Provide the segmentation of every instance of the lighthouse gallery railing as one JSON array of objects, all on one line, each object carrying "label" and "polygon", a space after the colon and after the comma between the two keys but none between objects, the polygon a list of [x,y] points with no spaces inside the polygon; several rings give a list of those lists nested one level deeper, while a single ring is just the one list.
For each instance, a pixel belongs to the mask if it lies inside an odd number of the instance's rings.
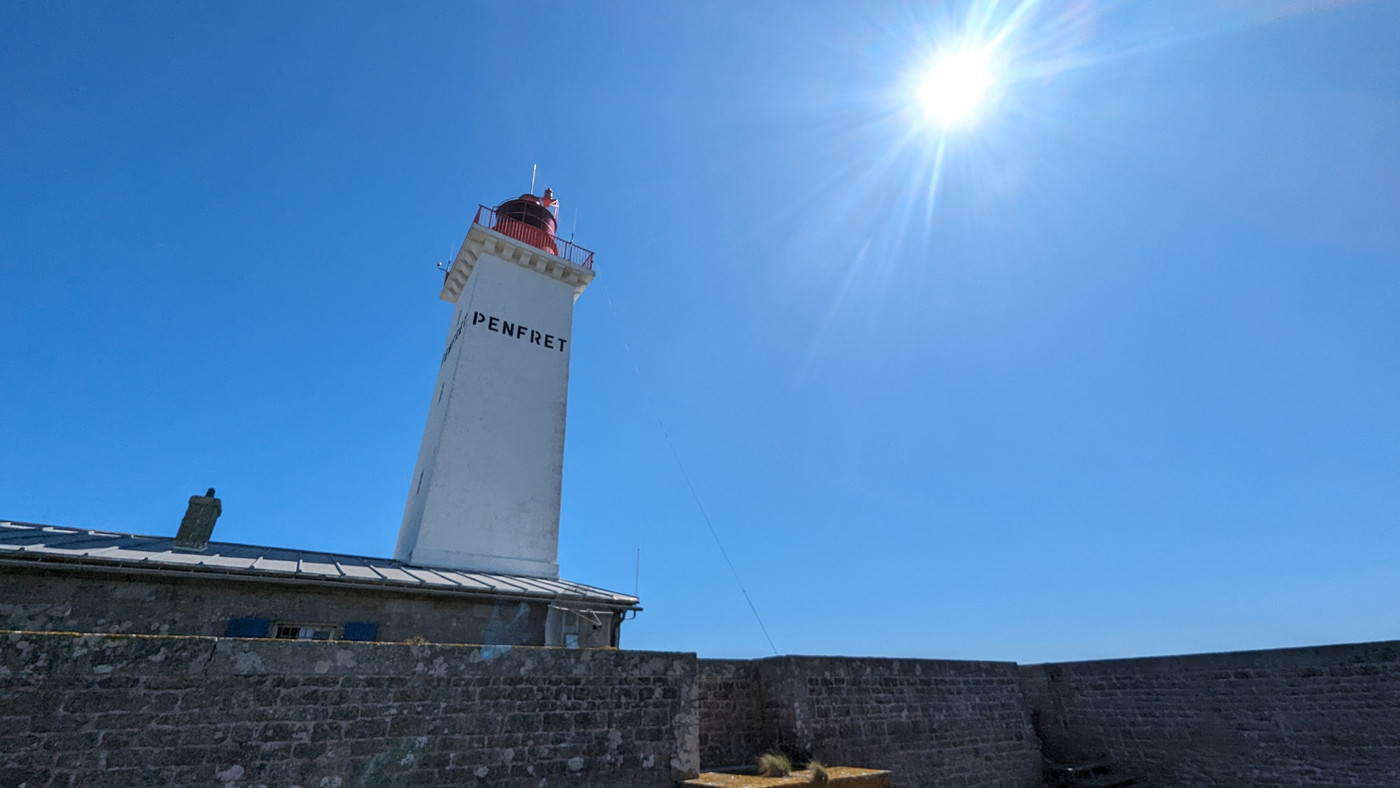
[{"label": "lighthouse gallery railing", "polygon": [[594,252],[550,234],[544,230],[516,219],[501,215],[496,209],[480,204],[474,222],[492,230],[560,257],[573,264],[591,270],[593,265]]}]

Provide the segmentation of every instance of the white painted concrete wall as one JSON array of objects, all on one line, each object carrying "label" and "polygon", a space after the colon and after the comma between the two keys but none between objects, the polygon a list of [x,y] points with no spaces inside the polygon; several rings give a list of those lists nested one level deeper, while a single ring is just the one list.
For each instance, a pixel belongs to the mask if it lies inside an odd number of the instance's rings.
[{"label": "white painted concrete wall", "polygon": [[[557,549],[573,301],[582,288],[573,272],[566,272],[572,283],[543,271],[538,253],[514,242],[504,245],[491,233],[484,250],[465,262],[460,254],[456,266],[466,265],[467,279],[459,292],[394,557],[415,565],[558,578]],[[474,227],[462,254],[482,231]],[[456,285],[451,280],[443,295],[448,298]]]}]

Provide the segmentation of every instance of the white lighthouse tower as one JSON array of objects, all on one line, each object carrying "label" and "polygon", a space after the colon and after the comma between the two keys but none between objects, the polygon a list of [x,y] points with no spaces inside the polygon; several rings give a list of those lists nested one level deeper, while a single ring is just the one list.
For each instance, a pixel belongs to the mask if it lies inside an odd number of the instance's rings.
[{"label": "white lighthouse tower", "polygon": [[456,304],[395,551],[395,558],[413,565],[552,578],[558,578],[557,550],[573,304],[593,277],[591,252],[554,238],[556,219],[547,206],[554,201],[548,189],[544,200],[527,194],[493,208],[481,207],[447,275],[439,298]]}]

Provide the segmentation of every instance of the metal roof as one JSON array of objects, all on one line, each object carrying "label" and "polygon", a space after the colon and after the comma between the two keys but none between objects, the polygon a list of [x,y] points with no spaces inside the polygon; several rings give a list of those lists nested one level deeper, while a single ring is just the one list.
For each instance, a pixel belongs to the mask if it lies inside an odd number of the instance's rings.
[{"label": "metal roof", "polygon": [[630,608],[638,605],[638,598],[564,580],[471,572],[412,566],[396,560],[217,542],[197,551],[174,547],[173,537],[143,536],[0,520],[0,561],[24,560],[111,569],[148,570],[313,582],[480,595],[502,595],[588,603]]}]

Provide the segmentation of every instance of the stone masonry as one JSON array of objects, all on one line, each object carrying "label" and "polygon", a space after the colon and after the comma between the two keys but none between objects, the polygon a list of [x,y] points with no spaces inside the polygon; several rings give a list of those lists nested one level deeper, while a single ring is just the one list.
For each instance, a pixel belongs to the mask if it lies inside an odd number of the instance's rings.
[{"label": "stone masonry", "polygon": [[1048,665],[929,660],[781,657],[753,661],[697,660],[693,654],[487,646],[432,645],[0,631],[0,786],[204,785],[339,788],[382,786],[667,786],[701,768],[751,763],[760,752],[776,750],[837,765],[890,769],[898,786],[1028,788],[1039,785],[1041,753],[1056,760],[1107,759],[1153,788],[1282,788],[1286,786],[1400,786],[1400,642]]},{"label": "stone masonry", "polygon": [[[800,758],[815,757],[827,763],[891,770],[897,786],[964,786],[968,788],[1026,788],[1040,784],[1041,757],[1014,663],[862,658],[777,657],[755,661],[756,670],[746,673],[731,661],[700,661],[701,759],[705,767],[753,762],[762,751],[780,750]],[[733,702],[737,713],[721,718],[708,710]],[[743,696],[762,699],[761,716],[742,703]],[[747,688],[739,686],[746,678],[753,683]]]},{"label": "stone masonry", "polygon": [[[472,598],[374,586],[368,587],[256,582],[232,576],[116,575],[109,571],[50,570],[42,566],[10,566],[0,573],[0,629],[224,636],[232,618],[251,616],[290,621],[341,624],[350,621],[378,622],[378,641],[401,641],[419,637],[438,643],[506,643],[544,646],[548,601]],[[603,613],[608,624],[595,630],[587,626],[580,634],[581,647],[606,647],[618,621]]]},{"label": "stone masonry", "polygon": [[182,785],[343,787],[358,786],[667,786],[696,771],[695,662],[693,655],[619,651],[230,639],[221,638],[9,632],[0,637],[0,786],[56,786]]},{"label": "stone masonry", "polygon": [[1148,785],[1210,788],[1322,786],[1365,786],[1372,788],[1400,786],[1400,641],[1309,648],[1026,666],[1022,670],[1024,685],[1047,756],[1062,760],[1107,758],[1122,772],[1140,775]]},{"label": "stone masonry", "polygon": [[767,721],[758,662],[745,660],[700,660],[697,681],[700,725],[699,734],[699,759],[702,766],[711,769],[750,764],[761,754],[774,746],[779,737],[776,727]]}]

